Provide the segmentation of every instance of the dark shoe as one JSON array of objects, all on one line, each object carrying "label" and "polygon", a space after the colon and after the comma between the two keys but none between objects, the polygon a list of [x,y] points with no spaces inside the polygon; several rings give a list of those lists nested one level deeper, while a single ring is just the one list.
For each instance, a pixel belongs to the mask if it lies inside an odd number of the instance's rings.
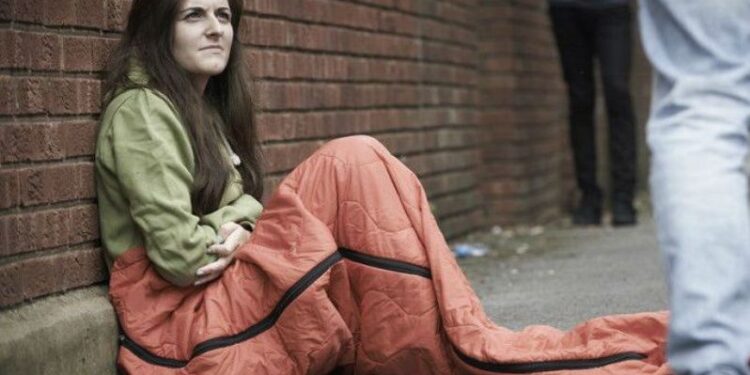
[{"label": "dark shoe", "polygon": [[601,203],[591,199],[583,199],[577,209],[573,213],[572,220],[574,225],[601,225],[601,211],[602,213]]},{"label": "dark shoe", "polygon": [[637,213],[635,209],[631,203],[627,202],[614,202],[612,206],[612,226],[631,226],[637,224]]}]

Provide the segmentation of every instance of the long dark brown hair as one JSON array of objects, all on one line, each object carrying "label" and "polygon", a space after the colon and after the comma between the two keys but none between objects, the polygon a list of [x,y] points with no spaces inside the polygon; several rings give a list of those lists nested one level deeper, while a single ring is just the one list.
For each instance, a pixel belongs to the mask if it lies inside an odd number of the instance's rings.
[{"label": "long dark brown hair", "polygon": [[[234,32],[228,63],[223,72],[210,78],[202,95],[191,83],[188,73],[176,62],[171,52],[173,33],[172,24],[179,10],[180,0],[134,0],[129,14],[127,27],[111,57],[104,88],[103,108],[122,90],[131,88],[144,87],[142,83],[132,81],[129,76],[135,60],[149,77],[146,87],[156,90],[168,98],[176,109],[189,135],[195,160],[194,181],[191,195],[194,213],[201,215],[209,213],[217,209],[230,177],[232,166],[223,153],[222,126],[230,145],[242,161],[238,168],[243,180],[243,190],[260,200],[263,192],[261,156],[257,134],[250,86],[251,78],[244,65],[242,46],[238,39],[243,0],[228,0],[232,15],[231,22]],[[217,123],[217,113],[222,123]]]}]

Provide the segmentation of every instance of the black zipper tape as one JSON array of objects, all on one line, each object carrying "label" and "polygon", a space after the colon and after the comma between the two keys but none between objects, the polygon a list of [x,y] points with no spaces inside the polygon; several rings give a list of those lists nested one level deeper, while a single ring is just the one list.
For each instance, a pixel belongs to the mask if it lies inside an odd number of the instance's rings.
[{"label": "black zipper tape", "polygon": [[315,281],[325,273],[325,272],[342,258],[340,252],[334,252],[296,282],[282,297],[279,302],[267,317],[244,331],[234,335],[210,339],[195,346],[192,355],[193,358],[208,351],[236,344],[254,337],[262,333],[272,327],[286,308],[303,292]]},{"label": "black zipper tape", "polygon": [[178,368],[185,367],[190,359],[202,354],[209,351],[233,345],[252,338],[264,332],[273,326],[285,309],[305,290],[334,264],[341,260],[342,256],[339,252],[335,252],[314,267],[292,286],[282,297],[271,313],[259,322],[251,326],[247,329],[234,335],[214,338],[200,343],[193,348],[191,358],[185,361],[162,357],[152,354],[129,338],[123,333],[120,340],[123,346],[148,363],[165,367]]},{"label": "black zipper tape", "polygon": [[139,358],[148,363],[164,367],[175,368],[181,368],[186,366],[188,362],[179,360],[162,357],[152,354],[129,338],[123,333],[121,333],[119,339],[121,345],[129,350]]},{"label": "black zipper tape", "polygon": [[431,279],[431,271],[427,268],[400,261],[369,255],[343,248],[340,248],[339,251],[343,257],[352,261],[377,268],[388,270],[396,272],[410,274],[420,276]]},{"label": "black zipper tape", "polygon": [[[268,316],[247,329],[234,335],[214,338],[203,342],[195,346],[189,360],[185,361],[157,356],[147,351],[125,335],[121,333],[120,340],[121,344],[145,362],[164,367],[177,368],[185,367],[191,359],[209,351],[237,344],[250,339],[264,332],[272,327],[280,317],[283,312],[295,299],[335,264],[343,258],[372,267],[405,274],[420,276],[428,279],[432,278],[430,269],[401,261],[369,255],[344,248],[339,249],[314,267],[292,286],[284,295]],[[546,361],[523,363],[499,363],[483,362],[462,353],[454,346],[453,350],[461,360],[471,366],[482,370],[491,372],[519,374],[550,371],[591,369],[629,360],[641,360],[647,358],[644,354],[632,352],[626,352],[604,357],[588,359]]]},{"label": "black zipper tape", "polygon": [[[567,370],[580,370],[601,367],[628,360],[641,360],[647,358],[643,354],[632,352],[626,352],[599,358],[575,360],[566,360],[520,363],[499,363],[483,362],[463,354],[453,345],[454,351],[461,360],[473,367],[489,372],[521,374],[539,372]],[[374,267],[402,273],[406,273],[420,276],[431,279],[431,271],[427,268],[407,263],[360,253],[349,249],[340,248],[339,250],[346,259]]]},{"label": "black zipper tape", "polygon": [[603,357],[589,359],[559,360],[534,362],[520,363],[501,363],[483,362],[462,353],[454,346],[454,351],[461,360],[473,367],[490,372],[518,374],[525,374],[539,372],[571,370],[580,370],[597,368],[629,360],[644,360],[647,356],[643,354],[634,352],[625,352]]}]

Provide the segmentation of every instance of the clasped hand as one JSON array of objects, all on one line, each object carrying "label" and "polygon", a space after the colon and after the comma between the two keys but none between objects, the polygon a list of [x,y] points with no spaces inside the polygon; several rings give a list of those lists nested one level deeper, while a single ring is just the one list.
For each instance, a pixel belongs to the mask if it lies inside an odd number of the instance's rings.
[{"label": "clasped hand", "polygon": [[195,275],[199,277],[194,285],[200,285],[218,278],[233,260],[236,248],[249,240],[251,233],[237,223],[229,222],[219,227],[218,235],[226,240],[222,242],[211,245],[207,250],[208,254],[213,254],[219,257],[217,260],[202,267],[197,270]]}]

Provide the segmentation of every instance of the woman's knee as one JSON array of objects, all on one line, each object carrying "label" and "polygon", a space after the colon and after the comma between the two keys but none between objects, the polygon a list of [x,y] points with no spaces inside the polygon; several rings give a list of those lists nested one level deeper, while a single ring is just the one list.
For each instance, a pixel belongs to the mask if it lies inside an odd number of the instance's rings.
[{"label": "woman's knee", "polygon": [[335,157],[351,164],[362,164],[377,160],[389,153],[385,146],[376,139],[370,136],[364,135],[357,135],[338,138],[328,142],[318,151],[318,153]]}]

